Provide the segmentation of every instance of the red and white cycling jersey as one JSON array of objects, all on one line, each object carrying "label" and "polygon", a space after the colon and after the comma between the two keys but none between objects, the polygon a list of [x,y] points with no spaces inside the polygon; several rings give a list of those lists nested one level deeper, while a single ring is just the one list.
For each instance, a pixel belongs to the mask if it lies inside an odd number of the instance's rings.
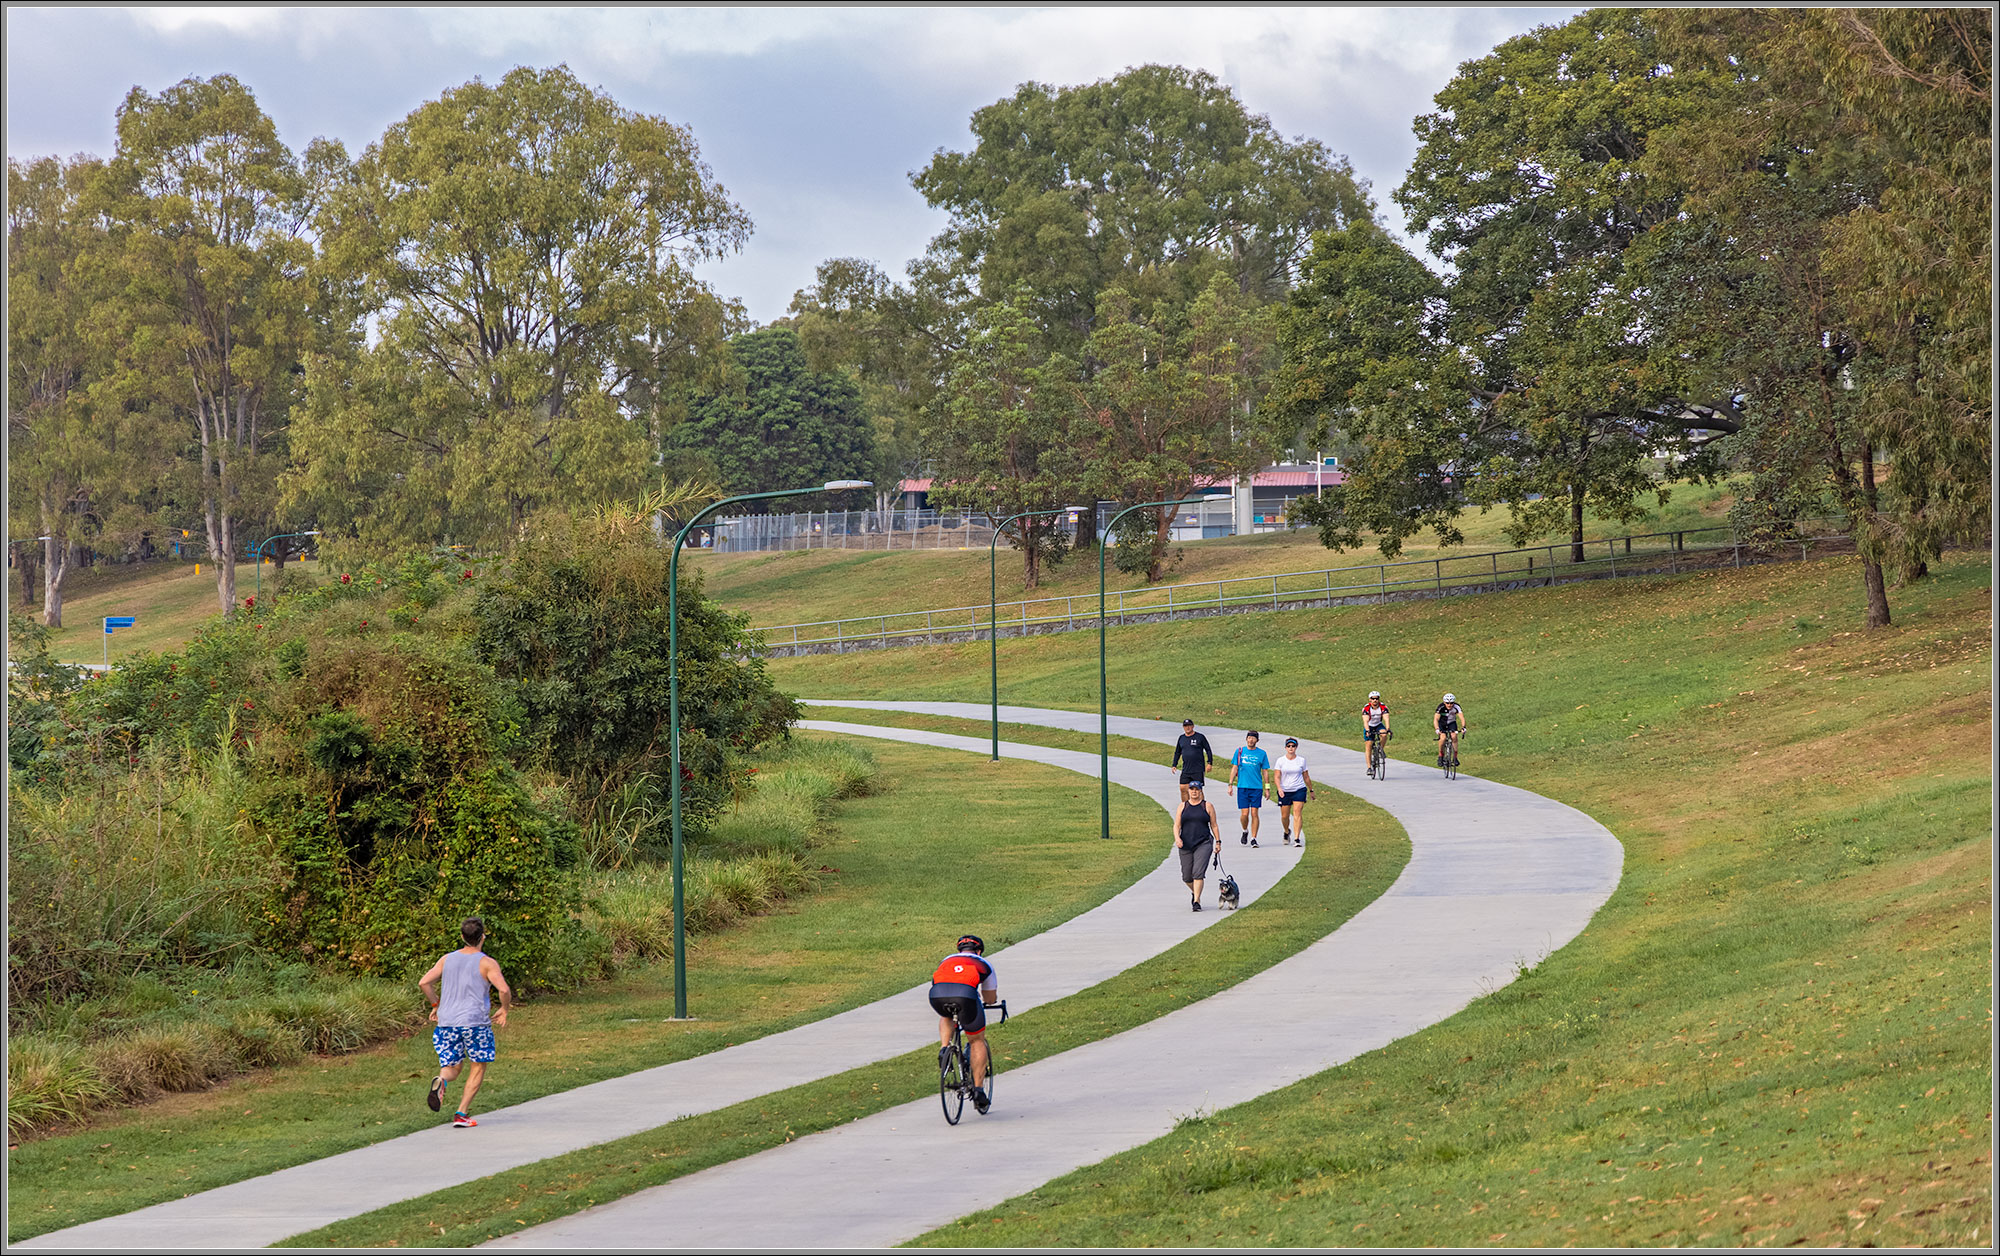
[{"label": "red and white cycling jersey", "polygon": [[948,956],[940,963],[933,975],[933,984],[955,984],[990,989],[995,986],[995,973],[991,964],[978,954],[959,952]]},{"label": "red and white cycling jersey", "polygon": [[1378,728],[1383,726],[1388,709],[1385,703],[1377,702],[1371,702],[1364,705],[1363,712],[1365,724],[1370,728]]}]

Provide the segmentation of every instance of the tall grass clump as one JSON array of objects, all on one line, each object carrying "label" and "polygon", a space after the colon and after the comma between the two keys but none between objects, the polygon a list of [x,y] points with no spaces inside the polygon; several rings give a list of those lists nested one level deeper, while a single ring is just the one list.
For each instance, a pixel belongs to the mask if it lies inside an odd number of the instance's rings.
[{"label": "tall grass clump", "polygon": [[[822,741],[793,741],[742,775],[736,804],[702,836],[690,839],[683,880],[685,923],[691,933],[711,932],[771,910],[787,899],[815,891],[822,876],[806,856],[823,838],[833,802],[867,792],[874,769],[874,759],[860,748]],[[612,966],[661,959],[672,955],[672,877],[666,862],[599,865],[590,875],[586,888],[586,925],[604,939]]]}]

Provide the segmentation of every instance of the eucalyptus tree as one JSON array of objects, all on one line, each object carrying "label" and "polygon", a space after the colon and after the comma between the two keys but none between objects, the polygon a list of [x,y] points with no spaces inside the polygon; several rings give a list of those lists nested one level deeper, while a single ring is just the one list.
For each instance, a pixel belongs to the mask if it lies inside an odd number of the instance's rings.
[{"label": "eucalyptus tree", "polygon": [[633,496],[650,475],[668,402],[705,368],[742,315],[693,275],[692,263],[741,248],[751,222],[704,163],[690,129],[624,108],[560,66],[546,70],[515,68],[496,83],[469,82],[416,109],[368,148],[324,216],[326,284],[357,292],[370,338],[364,347],[315,359],[310,374],[311,403],[296,435],[301,459],[292,492],[320,504],[324,518],[380,545],[436,540],[494,543],[516,537],[530,512],[548,502]]},{"label": "eucalyptus tree", "polygon": [[[42,604],[46,626],[61,627],[65,581],[79,541],[95,540],[101,531],[101,510],[121,495],[126,483],[117,466],[118,444],[88,395],[108,372],[104,353],[91,334],[91,310],[96,301],[83,256],[106,246],[106,232],[84,207],[85,193],[101,166],[88,158],[69,163],[47,156],[30,162],[8,162],[8,439],[9,529],[14,557],[23,570],[23,603],[36,602],[28,574],[38,566],[43,576]],[[39,540],[40,562],[32,554]]]},{"label": "eucalyptus tree", "polygon": [[103,386],[121,392],[126,406],[151,397],[183,419],[195,458],[194,501],[216,569],[218,601],[226,614],[235,602],[235,564],[242,518],[271,509],[285,422],[296,394],[298,365],[311,343],[308,223],[321,170],[341,164],[338,147],[316,140],[303,164],[284,143],[248,88],[229,74],[186,79],[155,95],[135,87],[118,110],[116,153],[92,187],[95,210],[111,228],[101,281],[113,292],[95,316],[116,346],[114,377]]}]

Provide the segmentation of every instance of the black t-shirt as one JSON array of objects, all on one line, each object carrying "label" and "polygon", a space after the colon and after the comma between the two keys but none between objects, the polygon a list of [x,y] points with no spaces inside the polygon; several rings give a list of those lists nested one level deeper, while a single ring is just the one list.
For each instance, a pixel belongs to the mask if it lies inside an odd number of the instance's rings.
[{"label": "black t-shirt", "polygon": [[1200,771],[1214,763],[1214,756],[1206,736],[1198,732],[1190,734],[1182,734],[1178,739],[1171,767],[1185,767],[1189,772]]}]

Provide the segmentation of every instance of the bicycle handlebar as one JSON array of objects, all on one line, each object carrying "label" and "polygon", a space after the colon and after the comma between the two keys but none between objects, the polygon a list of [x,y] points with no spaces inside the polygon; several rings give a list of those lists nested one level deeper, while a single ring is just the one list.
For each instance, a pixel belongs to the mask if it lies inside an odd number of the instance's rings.
[{"label": "bicycle handlebar", "polygon": [[998,1023],[1004,1025],[1008,1015],[1006,1001],[1002,1000],[999,1004],[985,1004],[984,1007],[991,1008],[998,1007],[1001,1013],[1000,1021]]}]

